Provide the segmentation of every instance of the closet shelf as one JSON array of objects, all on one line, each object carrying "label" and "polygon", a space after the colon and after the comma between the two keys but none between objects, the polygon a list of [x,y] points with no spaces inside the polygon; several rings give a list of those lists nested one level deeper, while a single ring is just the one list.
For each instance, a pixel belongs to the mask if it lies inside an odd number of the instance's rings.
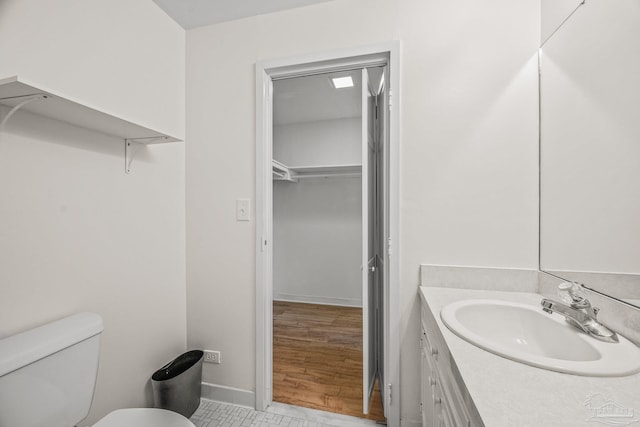
[{"label": "closet shelf", "polygon": [[125,150],[125,173],[129,173],[134,154],[132,147],[139,144],[147,145],[161,143],[178,142],[180,139],[121,118],[52,92],[41,87],[28,83],[16,76],[0,79],[0,104],[12,109],[0,121],[0,132],[4,125],[14,113],[21,109],[42,116],[123,139]]},{"label": "closet shelf", "polygon": [[297,182],[300,178],[305,178],[349,176],[361,176],[362,166],[353,164],[339,165],[298,166],[288,166],[273,159],[272,163],[273,169],[273,179],[293,182]]}]

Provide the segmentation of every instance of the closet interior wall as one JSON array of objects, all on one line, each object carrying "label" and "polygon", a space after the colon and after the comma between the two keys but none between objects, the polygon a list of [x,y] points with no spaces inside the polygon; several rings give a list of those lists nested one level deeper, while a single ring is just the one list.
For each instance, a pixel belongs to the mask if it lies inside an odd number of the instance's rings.
[{"label": "closet interior wall", "polygon": [[[361,165],[361,117],[351,117],[298,123],[274,124],[273,159],[294,169],[305,169],[312,177],[300,177],[294,181],[274,180],[273,198],[274,266],[274,300],[296,301],[336,305],[362,306],[361,274],[362,188],[360,172],[354,172],[354,165]],[[342,173],[340,166],[347,166]]]}]

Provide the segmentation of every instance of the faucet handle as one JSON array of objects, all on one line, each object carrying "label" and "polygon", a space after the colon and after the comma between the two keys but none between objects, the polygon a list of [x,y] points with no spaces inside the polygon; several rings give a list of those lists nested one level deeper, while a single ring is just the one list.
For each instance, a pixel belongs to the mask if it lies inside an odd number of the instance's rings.
[{"label": "faucet handle", "polygon": [[574,282],[562,282],[558,287],[558,295],[562,301],[574,308],[586,308],[590,307],[590,303],[587,298],[586,295],[579,284]]}]

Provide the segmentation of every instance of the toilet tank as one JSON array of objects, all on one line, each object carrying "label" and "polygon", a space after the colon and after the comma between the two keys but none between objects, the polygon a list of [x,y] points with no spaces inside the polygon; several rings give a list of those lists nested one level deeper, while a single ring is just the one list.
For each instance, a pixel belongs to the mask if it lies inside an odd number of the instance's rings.
[{"label": "toilet tank", "polygon": [[97,373],[100,344],[100,335],[103,330],[102,317],[93,313],[79,313],[0,340],[0,427],[70,427],[75,425],[87,416],[91,405]]}]

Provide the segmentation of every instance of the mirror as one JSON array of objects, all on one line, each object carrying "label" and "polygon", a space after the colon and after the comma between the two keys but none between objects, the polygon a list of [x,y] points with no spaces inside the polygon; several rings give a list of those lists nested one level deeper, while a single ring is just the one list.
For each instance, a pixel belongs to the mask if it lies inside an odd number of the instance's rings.
[{"label": "mirror", "polygon": [[542,45],[540,56],[540,269],[564,279],[579,282],[589,288],[640,307],[640,0],[588,0],[575,3],[575,9]]}]

